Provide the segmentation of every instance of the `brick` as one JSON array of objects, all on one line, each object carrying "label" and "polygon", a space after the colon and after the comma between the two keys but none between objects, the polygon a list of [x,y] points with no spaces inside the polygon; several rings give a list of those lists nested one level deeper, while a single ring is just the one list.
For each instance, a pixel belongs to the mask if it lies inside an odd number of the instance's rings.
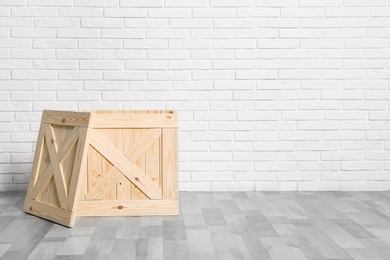
[{"label": "brick", "polygon": [[255,28],[257,25],[256,19],[252,18],[232,19],[226,18],[222,19],[223,18],[214,20],[214,28],[221,29],[231,28],[236,29]]},{"label": "brick", "polygon": [[[102,17],[103,15],[103,10],[100,8],[90,7],[77,8],[79,7],[59,7],[58,10],[58,16],[63,17]],[[88,1],[86,2],[91,3],[92,3]],[[96,3],[96,1],[94,2],[93,3]],[[112,0],[111,3],[113,3]]]},{"label": "brick", "polygon": [[308,141],[306,142],[297,142],[296,147],[297,150],[300,151],[331,151],[338,150],[338,143],[329,141],[330,142],[320,142]]},{"label": "brick", "polygon": [[299,44],[300,44],[299,40],[295,39],[291,40],[292,39],[259,39],[261,40],[257,40],[257,48],[262,49],[268,49],[266,48],[275,49],[273,48],[282,49],[295,49],[299,48]]},{"label": "brick", "polygon": [[[195,18],[232,18],[236,16],[236,12],[234,9],[230,8],[215,8],[199,9],[197,8],[192,10],[192,16]],[[181,10],[183,9],[178,9],[178,15],[182,15],[186,13]],[[180,14],[179,13],[180,10]]]},{"label": "brick", "polygon": [[130,101],[145,100],[145,96],[144,93],[140,92],[132,91],[132,92],[112,91],[102,92],[102,100],[107,101],[119,101],[123,100]]},{"label": "brick", "polygon": [[[369,10],[366,8],[354,7],[344,8],[340,8],[334,7],[336,8],[327,8],[326,13],[326,17],[366,17],[368,16]],[[356,2],[358,1],[353,1]]]},{"label": "brick", "polygon": [[130,73],[126,71],[107,71],[103,72],[103,79],[108,80],[119,80],[121,81],[126,80],[146,80],[147,77],[147,73],[143,71],[135,72]]},{"label": "brick", "polygon": [[54,38],[55,36],[55,30],[53,29],[49,29],[43,28],[45,29],[40,28],[36,28],[32,29],[28,28],[12,28],[11,31],[11,37],[16,38]]},{"label": "brick", "polygon": [[150,7],[163,7],[164,5],[164,0],[120,0],[120,6],[123,7],[145,7],[143,8]]},{"label": "brick", "polygon": [[186,28],[195,29],[212,28],[213,26],[213,21],[210,19],[171,19],[169,24],[170,26],[170,28]]},{"label": "brick", "polygon": [[211,47],[211,42],[207,40],[200,40],[192,39],[190,40],[169,40],[169,45],[168,43],[169,49],[210,49]]},{"label": "brick", "polygon": [[56,58],[59,59],[79,60],[84,59],[100,59],[101,55],[99,51],[93,50],[57,50],[56,53]]},{"label": "brick", "polygon": [[168,66],[170,70],[207,70],[211,69],[211,61],[200,61],[192,60],[188,61],[180,60],[170,60]]},{"label": "brick", "polygon": [[337,181],[304,181],[302,182],[298,182],[298,190],[301,191],[336,191],[340,190],[341,184],[341,182]]},{"label": "brick", "polygon": [[119,61],[97,61],[81,60],[79,63],[79,69],[82,70],[116,70],[123,69],[123,62]]},{"label": "brick", "polygon": [[371,162],[367,161],[361,162],[351,162],[343,161],[345,162],[341,162],[341,170],[346,170],[344,171],[353,170],[369,170],[374,171],[379,170],[383,170],[383,162]]},{"label": "brick", "polygon": [[239,61],[235,60],[236,61],[213,61],[213,69],[253,69],[255,65],[255,62],[253,61],[249,61],[243,60]]},{"label": "brick", "polygon": [[103,51],[102,56],[103,54],[103,59],[108,60],[141,60],[146,59],[147,54],[146,51],[142,50],[105,50],[107,51]]},{"label": "brick", "polygon": [[258,18],[271,17],[279,17],[280,12],[279,9],[275,8],[257,7],[254,8],[252,7],[248,8],[237,8],[237,17],[241,18],[242,17],[254,17]]},{"label": "brick", "polygon": [[63,40],[58,39],[54,40],[49,39],[41,40],[40,40],[36,39],[38,40],[33,40],[33,48],[36,49],[75,49],[77,45],[77,42],[74,40],[67,40],[69,39]]},{"label": "brick", "polygon": [[161,29],[150,29],[146,30],[146,38],[153,39],[181,39],[190,38],[190,30],[182,29],[169,30]]},{"label": "brick", "polygon": [[71,101],[76,99],[82,101],[99,101],[101,98],[101,94],[98,92],[92,92],[90,91],[86,92],[86,91],[81,93],[75,92],[64,91],[62,92],[58,92],[57,95],[57,100],[62,101]]},{"label": "brick", "polygon": [[316,8],[303,8],[301,7],[297,8],[291,7],[287,7],[289,8],[284,8],[280,10],[281,12],[281,17],[295,18],[308,17],[321,17],[325,16],[325,11],[324,9]]},{"label": "brick", "polygon": [[75,18],[36,18],[34,21],[34,23],[35,27],[46,28],[60,28],[62,27],[67,28],[72,27],[70,28],[75,28],[80,27],[80,20]]},{"label": "brick", "polygon": [[340,163],[338,162],[298,162],[298,170],[305,171],[338,171],[340,168]]},{"label": "brick", "polygon": [[272,152],[249,152],[251,153],[245,152],[237,152],[233,153],[233,161],[274,161],[276,158],[276,153]]},{"label": "brick", "polygon": [[74,0],[74,4],[75,6],[86,7],[115,7],[119,5],[119,0],[96,0],[92,2],[87,0]]},{"label": "brick", "polygon": [[386,21],[386,19],[374,18],[352,18],[347,20],[346,21],[346,27],[357,28],[368,28],[383,27],[387,27],[388,25]]},{"label": "brick", "polygon": [[191,73],[188,71],[148,71],[148,80],[153,81],[157,80],[159,81],[170,80],[168,81],[175,80],[173,81],[184,80],[190,80],[191,76]]},{"label": "brick", "polygon": [[346,151],[339,151],[335,152],[333,151],[331,152],[321,152],[321,160],[324,161],[360,161],[364,159],[364,153],[360,151],[350,151],[352,152]]},{"label": "brick", "polygon": [[[234,38],[234,30],[232,29],[221,30],[205,29],[195,29],[191,30],[191,38],[196,39],[230,39]],[[240,37],[236,35],[236,38],[240,38]],[[181,31],[179,30],[173,30],[176,31]]]},{"label": "brick", "polygon": [[169,26],[169,21],[165,19],[153,19],[135,18],[128,18],[130,19],[125,19],[125,27],[133,28],[148,29],[153,29],[162,28],[160,29],[168,28]]},{"label": "brick", "polygon": [[[147,11],[146,9],[134,8],[120,8],[122,9],[114,8],[106,8],[108,9],[104,9],[104,17],[117,18],[141,18],[139,17],[146,18],[147,16]],[[150,10],[149,13],[150,15]]]},{"label": "brick", "polygon": [[35,61],[34,62],[34,69],[41,70],[76,70],[78,66],[76,61],[68,61],[54,60],[56,61],[48,60],[37,60]]},{"label": "brick", "polygon": [[24,70],[20,70],[16,71],[11,71],[12,79],[17,80],[52,80],[56,79],[56,72],[54,71],[37,71]]},{"label": "brick", "polygon": [[303,152],[298,152],[294,151],[296,152],[278,152],[277,155],[277,160],[280,161],[318,161],[320,158],[320,153],[315,151],[315,152],[310,151],[310,152],[305,151]]},{"label": "brick", "polygon": [[103,77],[101,77],[101,72],[97,71],[88,71],[84,70],[86,71],[59,71],[58,76],[59,79],[62,80],[99,80]]},{"label": "brick", "polygon": [[297,129],[300,130],[339,130],[340,126],[340,123],[338,122],[326,121],[321,122],[317,122],[314,124],[309,121],[303,121],[297,123]]},{"label": "brick", "polygon": [[84,38],[99,38],[100,36],[100,30],[98,29],[75,28],[57,28],[56,30],[56,34],[58,38],[69,38],[73,39]]},{"label": "brick", "polygon": [[345,142],[340,142],[340,150],[383,150],[384,144],[383,146],[383,142],[377,141],[343,141]]},{"label": "brick", "polygon": [[294,162],[255,162],[255,170],[258,171],[295,171],[297,168],[297,164]]},{"label": "brick", "polygon": [[269,181],[258,181],[256,182],[255,183],[255,191],[272,191],[276,190],[285,191],[296,191],[297,189],[297,182],[291,181],[279,181],[275,182]]}]

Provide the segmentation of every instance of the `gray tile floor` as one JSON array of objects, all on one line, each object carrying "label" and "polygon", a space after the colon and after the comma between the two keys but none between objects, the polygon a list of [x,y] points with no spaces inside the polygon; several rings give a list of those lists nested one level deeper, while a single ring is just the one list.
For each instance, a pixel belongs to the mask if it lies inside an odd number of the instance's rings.
[{"label": "gray tile floor", "polygon": [[363,259],[390,259],[390,192],[244,192],[222,193],[180,193],[181,214],[177,217],[89,217],[78,218],[76,227],[70,229],[21,212],[25,194],[21,192],[2,192],[0,196],[0,259],[94,259],[223,259]]}]

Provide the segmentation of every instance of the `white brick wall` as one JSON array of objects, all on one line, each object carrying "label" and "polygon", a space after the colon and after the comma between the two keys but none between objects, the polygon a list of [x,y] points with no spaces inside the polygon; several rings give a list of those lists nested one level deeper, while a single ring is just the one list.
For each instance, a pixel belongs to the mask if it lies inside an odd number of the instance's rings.
[{"label": "white brick wall", "polygon": [[390,185],[390,6],[387,0],[96,0],[8,0],[0,2],[0,190],[25,189],[32,163],[42,109],[82,110],[91,109],[173,109],[178,111],[180,119],[180,190],[201,191],[241,190],[389,190]]}]

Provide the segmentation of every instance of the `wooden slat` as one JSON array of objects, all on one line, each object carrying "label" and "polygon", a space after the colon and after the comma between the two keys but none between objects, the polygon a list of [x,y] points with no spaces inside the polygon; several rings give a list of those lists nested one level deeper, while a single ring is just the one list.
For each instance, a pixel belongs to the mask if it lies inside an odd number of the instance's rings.
[{"label": "wooden slat", "polygon": [[80,201],[78,207],[77,212],[77,216],[134,216],[157,215],[178,215],[179,209],[178,200],[144,200],[122,201],[124,200],[110,201],[101,200],[99,201]]},{"label": "wooden slat", "polygon": [[163,186],[163,199],[178,199],[178,185],[177,187],[178,179],[178,162],[177,155],[178,151],[177,144],[177,129],[163,129],[162,140],[162,158],[163,156],[162,164]]},{"label": "wooden slat", "polygon": [[65,184],[65,181],[59,161],[57,157],[57,149],[55,139],[53,135],[53,131],[51,125],[46,125],[45,130],[46,143],[49,153],[50,160],[56,187],[58,195],[58,197],[61,208],[66,208],[67,192],[67,188]]},{"label": "wooden slat", "polygon": [[116,167],[112,167],[96,185],[86,194],[86,198],[87,200],[91,200],[102,199],[112,188],[116,186],[116,183],[122,179],[123,175]]},{"label": "wooden slat", "polygon": [[58,157],[60,162],[62,162],[64,159],[69,153],[75,144],[80,134],[80,127],[74,127],[70,133],[66,138],[66,139],[61,146],[58,152]]},{"label": "wooden slat", "polygon": [[146,167],[145,172],[147,176],[148,176],[161,188],[162,186],[160,182],[160,171],[161,173],[160,166],[160,144],[161,138],[157,138],[157,139],[149,148],[145,153],[145,163]]},{"label": "wooden slat", "polygon": [[[135,200],[143,200],[148,199],[148,198],[137,185],[132,190],[132,199]],[[141,156],[134,161],[132,161],[137,168],[146,176],[145,173],[145,155],[141,153]],[[131,130],[132,138],[132,148],[133,148],[134,143],[136,143],[139,138],[144,134],[146,130],[144,129],[133,129]]]},{"label": "wooden slat", "polygon": [[118,181],[117,186],[117,199],[120,200],[129,200],[133,197],[131,197],[132,188],[132,184],[127,178],[122,175],[122,178]]},{"label": "wooden slat", "polygon": [[130,150],[125,153],[125,155],[130,161],[134,162],[140,158],[152,145],[159,138],[161,134],[161,129],[148,129],[147,131],[142,134],[140,138],[137,138],[137,139],[132,145]]},{"label": "wooden slat", "polygon": [[[91,129],[87,128],[80,128],[79,135],[79,139],[75,156],[74,166],[73,167],[71,180],[69,186],[69,190],[67,204],[66,206],[68,210],[74,211],[77,208],[79,196],[81,189],[82,180],[85,178],[86,172],[81,170],[85,169],[87,161],[87,152],[89,144],[88,140]],[[74,223],[74,216],[72,216],[71,222]]]},{"label": "wooden slat", "polygon": [[146,194],[149,198],[154,199],[161,199],[161,190],[147,177],[131,162],[119,151],[114,147],[102,136],[95,130],[91,131],[90,141],[91,145],[95,147],[100,153],[123,173],[126,177]]},{"label": "wooden slat", "polygon": [[[115,147],[116,147],[116,129],[97,129],[98,132],[103,136],[104,136],[107,141]],[[102,173],[103,179],[107,173],[113,168],[113,166],[107,159],[106,161],[103,157],[102,162]],[[102,199],[108,200],[112,200],[116,199],[116,186],[111,186],[110,190],[106,191],[105,195]],[[109,112],[111,111],[106,111]]]},{"label": "wooden slat", "polygon": [[28,187],[27,196],[32,197],[33,192],[33,188],[36,184],[39,177],[39,174],[38,174],[41,169],[42,161],[42,156],[44,148],[44,126],[41,125],[40,128],[38,136],[37,144],[35,153],[34,157],[34,161],[31,173],[30,180],[30,184]]},{"label": "wooden slat", "polygon": [[74,225],[71,222],[71,218],[72,212],[47,204],[34,200],[28,197],[26,197],[26,201],[24,210],[27,213],[35,215],[52,221],[62,225],[70,227]]},{"label": "wooden slat", "polygon": [[39,180],[34,187],[29,197],[36,199],[42,191],[48,184],[53,176],[53,172],[51,166],[49,167],[47,167],[44,172],[41,173],[39,177]]},{"label": "wooden slat", "polygon": [[48,110],[44,110],[43,112],[42,119],[42,123],[52,124],[56,125],[75,126],[77,126],[88,127],[90,122],[91,113],[85,112],[78,112],[60,111]]},{"label": "wooden slat", "polygon": [[177,116],[174,114],[94,114],[94,118],[92,124],[92,128],[166,128],[177,127],[178,123]]},{"label": "wooden slat", "polygon": [[[122,153],[126,155],[131,149],[131,148],[133,141],[133,132],[132,134],[133,129],[120,129],[122,132]],[[131,183],[126,177],[124,181],[122,181],[122,185],[126,187],[121,187],[120,190],[122,190],[122,197],[118,197],[118,199],[122,198],[123,199],[133,199],[132,195],[134,189],[137,189],[135,185]]]}]

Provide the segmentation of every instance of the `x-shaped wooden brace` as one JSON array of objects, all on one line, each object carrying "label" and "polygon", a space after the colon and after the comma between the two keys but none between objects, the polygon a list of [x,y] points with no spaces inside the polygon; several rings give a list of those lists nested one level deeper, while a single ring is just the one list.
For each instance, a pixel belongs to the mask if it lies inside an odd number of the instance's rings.
[{"label": "x-shaped wooden brace", "polygon": [[67,194],[68,194],[66,186],[62,168],[60,163],[67,157],[71,149],[78,139],[79,137],[80,131],[79,127],[75,127],[72,131],[68,136],[66,140],[62,145],[60,151],[59,151],[55,140],[52,126],[49,124],[44,127],[44,136],[46,143],[50,160],[50,163],[43,172],[38,175],[39,181],[37,181],[32,193],[32,198],[36,199],[42,191],[48,184],[53,176],[56,187],[59,201],[61,208],[65,208],[67,201]]},{"label": "x-shaped wooden brace", "polygon": [[162,199],[162,192],[160,188],[134,164],[161,135],[161,129],[148,129],[131,147],[125,154],[120,151],[114,146],[102,135],[97,130],[92,130],[90,137],[90,144],[109,161],[114,165],[104,176],[86,195],[86,200],[96,199],[100,199],[119,181],[125,176],[130,181],[151,199]]}]

